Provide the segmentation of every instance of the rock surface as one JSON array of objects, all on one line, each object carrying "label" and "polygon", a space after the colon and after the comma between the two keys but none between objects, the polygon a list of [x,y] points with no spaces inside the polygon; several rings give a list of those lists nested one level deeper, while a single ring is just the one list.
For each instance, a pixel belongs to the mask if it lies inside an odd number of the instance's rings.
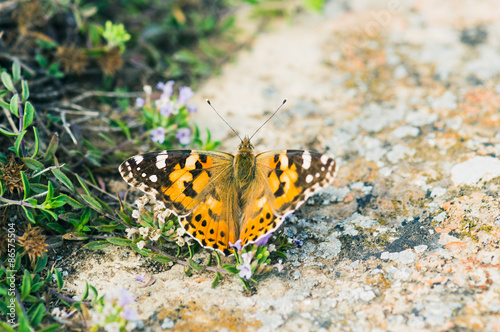
[{"label": "rock surface", "polygon": [[[284,224],[285,235],[303,242],[302,246],[288,251],[283,271],[275,271],[260,278],[253,294],[244,293],[240,281],[229,276],[215,289],[211,288],[213,273],[202,272],[186,278],[182,266],[157,265],[157,269],[125,249],[106,249],[104,253],[86,253],[85,259],[71,267],[77,272],[67,279],[67,286],[81,293],[84,279],[104,292],[113,287],[126,287],[136,295],[141,319],[155,330],[187,331],[192,330],[223,331],[385,331],[500,330],[500,211],[499,207],[500,101],[500,5],[493,0],[479,2],[461,1],[373,2],[356,0],[347,2],[330,1],[323,15],[304,14],[279,24],[257,37],[251,48],[243,51],[215,77],[208,81],[197,94],[199,110],[194,121],[209,127],[214,137],[223,140],[222,151],[235,152],[238,140],[202,101],[207,97],[239,133],[251,135],[267,118],[285,96],[289,101],[281,112],[255,136],[254,143],[258,151],[285,148],[310,148],[335,155],[341,167],[334,187],[314,197]],[[149,271],[157,281],[145,288],[132,276]],[[208,256],[202,252],[198,257],[203,260]]]}]

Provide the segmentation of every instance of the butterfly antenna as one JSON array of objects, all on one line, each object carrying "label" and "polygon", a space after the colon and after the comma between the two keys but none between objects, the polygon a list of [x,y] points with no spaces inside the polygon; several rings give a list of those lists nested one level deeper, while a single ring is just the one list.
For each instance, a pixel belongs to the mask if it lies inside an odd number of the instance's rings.
[{"label": "butterfly antenna", "polygon": [[243,141],[236,131],[232,128],[230,124],[220,115],[212,105],[209,99],[206,99],[206,101],[215,112],[226,124],[236,135],[240,140],[242,143]]},{"label": "butterfly antenna", "polygon": [[270,117],[258,128],[250,138],[250,140],[254,137],[257,132],[268,122],[272,119],[275,115],[287,101],[287,99],[284,99],[282,103]]}]

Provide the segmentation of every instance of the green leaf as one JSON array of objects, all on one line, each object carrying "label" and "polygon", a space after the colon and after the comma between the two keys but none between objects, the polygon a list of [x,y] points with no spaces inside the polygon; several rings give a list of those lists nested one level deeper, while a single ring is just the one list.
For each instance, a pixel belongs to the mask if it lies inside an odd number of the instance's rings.
[{"label": "green leaf", "polygon": [[229,272],[229,273],[234,274],[238,274],[239,272],[239,271],[235,266],[227,264],[223,264],[225,265],[222,265],[222,268]]},{"label": "green leaf", "polygon": [[72,191],[75,191],[74,185],[73,184],[69,178],[59,169],[53,169],[51,170],[55,177],[60,181],[69,189]]},{"label": "green leaf", "polygon": [[109,206],[108,204],[107,204],[102,200],[97,197],[95,197],[96,201],[100,202],[99,203],[102,207],[107,212],[111,214],[113,213],[113,211]]},{"label": "green leaf", "polygon": [[27,175],[23,172],[25,171],[20,171],[23,185],[24,192],[24,196],[23,200],[26,200],[30,192],[30,184]]},{"label": "green leaf", "polygon": [[81,177],[77,174],[76,175],[77,179],[82,187],[86,193],[87,195],[91,195],[89,188],[87,186]]},{"label": "green leaf", "polygon": [[191,268],[192,268],[197,271],[199,271],[203,269],[203,267],[198,264],[191,259],[189,259],[188,262]]},{"label": "green leaf", "polygon": [[56,332],[60,330],[60,325],[56,323],[57,324],[53,324],[46,327],[38,330],[38,332]]},{"label": "green leaf", "polygon": [[23,129],[25,129],[29,127],[33,121],[35,113],[35,111],[33,106],[29,101],[25,103],[25,106],[23,120]]},{"label": "green leaf", "polygon": [[115,237],[108,237],[110,238],[106,238],[106,241],[119,246],[129,246],[133,244],[133,241],[127,239]]},{"label": "green leaf", "polygon": [[52,182],[48,181],[48,186],[47,193],[45,201],[45,203],[49,203],[53,196],[54,192],[54,188],[52,184]]},{"label": "green leaf", "polygon": [[6,136],[10,137],[14,137],[19,135],[18,133],[14,133],[4,129],[0,127],[0,133],[1,133]]},{"label": "green leaf", "polygon": [[146,257],[149,257],[149,254],[152,252],[143,248],[144,249],[139,249],[137,245],[136,244],[132,244],[131,247],[133,250],[142,255]]},{"label": "green leaf", "polygon": [[26,206],[22,206],[23,209],[25,213],[28,220],[33,223],[36,223],[36,218],[35,220],[33,213],[31,211],[30,212]]},{"label": "green leaf", "polygon": [[100,232],[112,232],[116,230],[119,225],[102,225],[98,226],[94,226],[96,227],[94,228]]},{"label": "green leaf", "polygon": [[54,272],[56,276],[58,291],[61,291],[63,287],[64,283],[63,278],[60,272],[56,267],[54,270]]},{"label": "green leaf", "polygon": [[116,214],[126,223],[124,224],[131,225],[131,219],[128,215],[123,212],[119,210],[115,210]]},{"label": "green leaf", "polygon": [[161,255],[154,255],[156,256],[152,256],[151,258],[156,261],[165,264],[171,262],[173,260],[165,256]]},{"label": "green leaf", "polygon": [[21,71],[19,61],[17,60],[15,60],[12,65],[13,82],[16,83],[20,80]]},{"label": "green leaf", "polygon": [[219,283],[221,278],[222,278],[222,276],[220,272],[216,272],[216,275],[213,282],[212,283],[212,288],[216,288]]},{"label": "green leaf", "polygon": [[14,87],[11,76],[6,72],[2,72],[1,76],[1,80],[6,89],[12,92],[14,92]]},{"label": "green leaf", "polygon": [[18,157],[21,157],[20,153],[20,149],[21,143],[23,139],[23,138],[27,131],[25,130],[19,134],[14,144],[14,146],[16,153]]},{"label": "green leaf", "polygon": [[33,327],[37,327],[41,322],[43,318],[44,314],[45,307],[44,307],[43,303],[40,303],[36,306],[32,306],[29,310],[27,315],[31,316],[30,322]]},{"label": "green leaf", "polygon": [[33,127],[34,136],[35,140],[35,145],[32,157],[36,157],[39,151],[39,137],[38,132],[36,128],[37,127]]},{"label": "green leaf", "polygon": [[102,213],[103,211],[102,207],[99,203],[99,202],[95,200],[95,199],[88,195],[82,195],[82,198],[95,210]]},{"label": "green leaf", "polygon": [[7,322],[0,321],[0,326],[2,329],[2,331],[9,332],[15,332],[17,331],[13,329],[10,324],[5,323]]},{"label": "green leaf", "polygon": [[76,209],[81,209],[86,207],[87,206],[74,199],[68,196],[65,198],[65,202],[71,206],[72,207]]},{"label": "green leaf", "polygon": [[[0,98],[0,107],[1,107],[6,110],[10,110],[10,104],[5,102],[5,101]],[[5,91],[4,89],[3,91]]]},{"label": "green leaf", "polygon": [[21,82],[22,86],[21,99],[23,103],[27,101],[29,97],[30,94],[28,84],[26,80],[22,80]]},{"label": "green leaf", "polygon": [[48,161],[53,159],[56,151],[57,151],[59,140],[58,134],[54,134],[52,137],[46,152],[45,156],[44,161]]},{"label": "green leaf", "polygon": [[44,165],[36,160],[28,157],[24,158],[22,158],[22,159],[24,163],[29,169],[37,171],[40,171],[44,169]]},{"label": "green leaf", "polygon": [[24,273],[22,281],[21,290],[21,300],[23,300],[30,294],[31,288],[31,281],[32,281],[30,273],[26,270],[24,270]]},{"label": "green leaf", "polygon": [[19,99],[18,94],[14,94],[11,99],[10,101],[10,105],[9,107],[12,114],[16,115],[16,117],[19,117]]},{"label": "green leaf", "polygon": [[53,230],[60,234],[64,234],[66,231],[64,227],[61,224],[57,223],[47,223],[47,226]]},{"label": "green leaf", "polygon": [[47,263],[48,259],[48,255],[46,254],[44,254],[44,255],[38,258],[36,262],[35,268],[33,272],[36,273],[38,273],[42,271],[45,267]]},{"label": "green leaf", "polygon": [[92,241],[94,242],[90,242],[85,245],[84,244],[84,248],[91,250],[100,250],[105,248],[112,244],[106,241]]}]

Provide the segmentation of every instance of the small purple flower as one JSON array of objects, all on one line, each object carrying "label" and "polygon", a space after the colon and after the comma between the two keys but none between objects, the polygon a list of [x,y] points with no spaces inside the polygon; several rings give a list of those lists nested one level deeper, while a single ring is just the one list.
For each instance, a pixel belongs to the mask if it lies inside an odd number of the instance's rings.
[{"label": "small purple flower", "polygon": [[197,112],[197,110],[198,110],[196,105],[188,105],[187,108],[188,112],[191,113]]},{"label": "small purple flower", "polygon": [[255,245],[266,245],[268,241],[272,235],[274,233],[270,232],[268,233],[262,237],[259,238],[255,243]]},{"label": "small purple flower", "polygon": [[163,90],[162,97],[169,97],[172,95],[173,91],[173,86],[175,82],[172,80],[171,80],[166,83],[160,82],[159,82],[156,87],[160,90]]},{"label": "small purple flower", "polygon": [[172,114],[174,106],[173,107],[173,103],[169,102],[169,103],[161,107],[160,108],[160,114],[166,117],[167,117]]},{"label": "small purple flower", "polygon": [[237,265],[237,269],[241,271],[237,274],[242,278],[244,278],[248,280],[251,278],[252,274],[251,265],[250,266],[253,257],[253,253],[244,253],[240,255],[243,260],[243,264]]},{"label": "small purple flower", "polygon": [[145,104],[145,100],[143,98],[139,97],[136,100],[136,106],[141,107],[143,107]]},{"label": "small purple flower", "polygon": [[303,241],[302,241],[298,239],[293,239],[292,242],[292,244],[297,246],[299,247],[303,245]]},{"label": "small purple flower", "polygon": [[136,276],[133,278],[141,282],[145,282],[145,273],[144,273],[141,275]]},{"label": "small purple flower", "polygon": [[129,321],[136,321],[138,318],[138,314],[136,310],[132,308],[128,307],[124,307],[121,313],[121,317]]},{"label": "small purple flower", "polygon": [[158,128],[150,130],[150,133],[152,141],[157,142],[161,144],[165,141],[165,129],[162,127],[158,127]]},{"label": "small purple flower", "polygon": [[192,91],[191,87],[181,87],[179,88],[179,92],[178,103],[181,105],[186,105],[190,98],[194,96],[194,92]]},{"label": "small purple flower", "polygon": [[229,244],[230,248],[235,248],[238,250],[236,251],[241,251],[242,247],[241,243],[241,239],[240,239],[234,243],[234,244],[229,241]]},{"label": "small purple flower", "polygon": [[177,133],[176,137],[182,145],[186,145],[190,143],[191,141],[191,136],[190,138],[191,132],[192,131],[188,128],[180,128]]},{"label": "small purple flower", "polygon": [[123,307],[127,305],[135,302],[135,298],[133,294],[128,290],[124,288],[122,288],[119,293],[119,306]]}]

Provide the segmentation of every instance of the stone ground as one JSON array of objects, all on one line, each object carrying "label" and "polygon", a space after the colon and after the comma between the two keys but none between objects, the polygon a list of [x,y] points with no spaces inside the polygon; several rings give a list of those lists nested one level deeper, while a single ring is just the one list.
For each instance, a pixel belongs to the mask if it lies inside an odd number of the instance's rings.
[{"label": "stone ground", "polygon": [[[334,154],[340,166],[335,186],[314,197],[284,224],[285,235],[304,242],[301,247],[290,250],[282,272],[275,271],[260,278],[252,294],[245,293],[239,279],[228,277],[215,289],[210,288],[214,273],[202,272],[186,278],[182,265],[153,269],[148,262],[124,248],[109,248],[100,252],[86,252],[70,266],[74,271],[67,279],[67,288],[82,292],[84,279],[103,292],[122,285],[136,295],[140,318],[153,329],[225,331],[385,331],[500,330],[500,159],[500,5],[495,1],[427,1],[405,2],[393,0],[379,2],[355,0],[351,1],[331,1],[322,15],[304,14],[276,24],[256,37],[250,48],[242,51],[222,71],[221,75],[208,80],[197,93],[199,110],[194,120],[210,128],[215,138],[223,140],[222,151],[235,152],[238,140],[202,101],[207,97],[239,133],[251,135],[286,96],[289,101],[278,115],[258,133],[254,140],[257,151],[285,148],[309,148]],[[157,282],[146,287],[132,277],[148,271]]]}]

